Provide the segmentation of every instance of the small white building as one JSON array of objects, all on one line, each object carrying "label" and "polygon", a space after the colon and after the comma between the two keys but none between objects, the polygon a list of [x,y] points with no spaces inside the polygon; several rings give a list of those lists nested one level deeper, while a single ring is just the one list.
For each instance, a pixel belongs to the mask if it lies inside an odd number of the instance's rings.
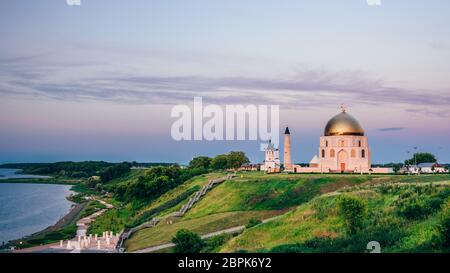
[{"label": "small white building", "polygon": [[421,173],[445,173],[449,172],[445,169],[445,167],[437,163],[420,163],[422,164],[418,164],[418,168]]},{"label": "small white building", "polygon": [[421,163],[417,165],[412,165],[404,167],[402,170],[404,173],[417,174],[421,173],[424,174],[444,173],[448,173],[449,171],[443,166],[437,163]]},{"label": "small white building", "polygon": [[276,173],[281,171],[281,164],[279,154],[279,149],[274,147],[274,146],[269,139],[269,143],[265,151],[265,159],[263,163],[260,168],[261,171],[264,171],[268,173]]}]

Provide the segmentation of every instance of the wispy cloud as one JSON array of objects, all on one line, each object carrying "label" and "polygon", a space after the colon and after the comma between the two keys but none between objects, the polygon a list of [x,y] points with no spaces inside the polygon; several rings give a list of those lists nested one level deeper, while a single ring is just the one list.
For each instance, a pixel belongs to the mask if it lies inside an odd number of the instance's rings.
[{"label": "wispy cloud", "polygon": [[[39,56],[10,58],[0,62],[0,95],[80,101],[87,100],[98,100],[134,104],[171,104],[189,101],[195,96],[203,96],[211,103],[240,103],[281,104],[287,107],[305,107],[321,105],[335,105],[342,102],[361,103],[375,105],[397,103],[425,108],[429,106],[447,108],[450,103],[450,92],[431,90],[416,90],[391,86],[378,79],[360,71],[328,71],[324,69],[301,69],[295,77],[277,78],[237,76],[205,76],[193,75],[171,76],[157,75],[147,72],[129,72],[118,69],[121,64],[93,61],[39,62]],[[440,108],[435,111],[446,111]],[[431,114],[423,111],[424,114]]]},{"label": "wispy cloud", "polygon": [[447,106],[445,109],[436,109],[435,107],[431,107],[429,108],[422,108],[406,109],[407,112],[414,114],[424,115],[428,116],[437,117],[449,117],[450,115],[450,110]]},{"label": "wispy cloud", "polygon": [[386,128],[379,128],[378,131],[384,132],[399,131],[405,130],[407,128],[401,127],[390,127]]}]

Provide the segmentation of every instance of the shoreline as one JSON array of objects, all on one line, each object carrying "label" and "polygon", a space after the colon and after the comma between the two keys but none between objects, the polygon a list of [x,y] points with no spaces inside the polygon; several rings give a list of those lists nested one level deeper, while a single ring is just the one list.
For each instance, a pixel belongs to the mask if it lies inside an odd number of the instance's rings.
[{"label": "shoreline", "polygon": [[85,203],[74,203],[69,211],[54,224],[49,226],[44,229],[18,239],[15,239],[8,242],[14,242],[26,239],[30,239],[30,238],[44,234],[44,233],[53,231],[62,228],[66,225],[66,223],[70,224],[77,216],[81,214],[81,212],[86,206],[88,202],[83,202]]},{"label": "shoreline", "polygon": [[[22,238],[29,239],[35,236],[39,236],[52,231],[60,229],[66,227],[70,225],[75,225],[76,229],[75,234],[69,238],[65,239],[58,240],[54,242],[18,249],[11,251],[11,253],[25,253],[40,252],[52,249],[52,250],[57,249],[64,250],[64,248],[60,248],[60,241],[70,240],[74,240],[81,236],[85,236],[91,222],[95,220],[99,216],[108,210],[114,207],[114,206],[102,200],[93,198],[94,199],[86,199],[86,202],[80,203],[75,203],[75,206],[55,224],[43,230]],[[84,211],[92,201],[97,201],[105,205],[107,208],[94,212],[86,216],[82,217]],[[19,240],[9,241],[12,242],[16,242],[21,240],[20,238]]]},{"label": "shoreline", "polygon": [[[42,230],[35,232],[29,235],[24,236],[20,238],[11,240],[6,243],[5,246],[20,246],[20,241],[27,241],[39,238],[39,236],[45,236],[45,235],[68,227],[71,225],[76,225],[76,222],[81,215],[83,211],[87,206],[89,202],[84,202],[82,203],[74,203],[73,207],[62,217],[55,223],[47,227]],[[45,244],[34,245],[29,247],[27,247],[13,250],[5,249],[6,250],[13,253],[28,252],[27,250],[35,249],[40,249],[53,245],[57,244],[60,240],[55,240],[57,241]]]},{"label": "shoreline", "polygon": [[[72,182],[63,182],[59,180],[48,181],[48,179],[39,180],[33,179],[27,178],[29,179],[8,179],[0,180],[0,184],[39,184],[48,185],[71,186],[70,188],[71,194],[65,197],[66,200],[71,203],[70,209],[58,220],[47,227],[43,229],[16,239],[13,239],[5,242],[4,248],[0,246],[1,252],[5,250],[8,251],[10,246],[20,246],[20,242],[25,242],[38,239],[54,232],[58,232],[68,228],[72,225],[76,225],[76,221],[81,217],[82,213],[89,203],[89,201],[87,200],[81,203],[75,202],[70,198],[75,195],[82,194],[82,191],[77,190],[76,186],[80,184],[80,182],[70,181]],[[38,245],[32,247],[38,247]]]}]

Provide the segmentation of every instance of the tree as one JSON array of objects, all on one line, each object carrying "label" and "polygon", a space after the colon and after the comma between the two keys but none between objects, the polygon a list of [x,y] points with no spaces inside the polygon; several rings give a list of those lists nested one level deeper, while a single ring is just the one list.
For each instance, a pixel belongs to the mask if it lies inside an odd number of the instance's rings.
[{"label": "tree", "polygon": [[181,229],[176,233],[175,237],[172,238],[172,241],[175,245],[175,249],[173,250],[177,253],[199,253],[203,247],[204,243],[202,239],[201,239],[199,235],[191,231],[185,229]]},{"label": "tree", "polygon": [[405,161],[405,165],[412,165],[424,163],[436,163],[437,161],[436,156],[430,153],[415,153],[412,158]]},{"label": "tree", "polygon": [[250,162],[244,152],[241,152],[233,151],[229,153],[227,157],[227,164],[228,168],[236,168],[234,169],[241,167],[242,165]]},{"label": "tree", "polygon": [[344,219],[347,230],[350,234],[354,234],[361,230],[364,224],[365,219],[367,215],[367,205],[366,201],[357,197],[349,196],[343,196],[339,197],[338,203],[338,207],[340,216]]},{"label": "tree", "polygon": [[398,173],[400,171],[400,167],[398,165],[394,165],[393,169],[394,173]]},{"label": "tree", "polygon": [[130,163],[126,162],[122,162],[124,163],[116,164],[106,168],[99,173],[102,183],[106,183],[112,180],[122,176],[130,172],[131,168],[131,167]]},{"label": "tree", "polygon": [[223,154],[221,155],[219,155],[213,158],[211,162],[211,168],[215,170],[222,170],[227,168],[228,164],[228,156]]},{"label": "tree", "polygon": [[200,168],[209,169],[210,167],[211,162],[211,158],[204,156],[194,157],[190,162],[189,165],[190,168]]}]

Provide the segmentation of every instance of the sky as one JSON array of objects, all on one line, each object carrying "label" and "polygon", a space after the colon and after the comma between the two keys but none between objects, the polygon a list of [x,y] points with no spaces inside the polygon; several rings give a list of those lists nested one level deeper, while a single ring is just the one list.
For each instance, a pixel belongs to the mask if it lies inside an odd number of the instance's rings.
[{"label": "sky", "polygon": [[260,141],[174,141],[169,133],[175,119],[170,116],[171,108],[179,104],[192,105],[195,96],[202,96],[204,104],[280,105],[280,127],[289,126],[292,137],[292,155],[294,162],[308,162],[318,151],[319,139],[328,120],[339,112],[339,106],[345,103],[349,113],[359,120],[368,135],[374,163],[402,162],[416,146],[418,151],[435,153],[441,163],[450,162],[450,5],[448,0],[382,0],[380,6],[371,6],[364,0],[333,1],[267,0],[160,0],[81,0],[81,6],[70,6],[63,0],[1,0],[0,5],[0,162],[49,162],[67,160],[145,161],[187,163],[193,156],[204,155],[212,156],[234,150],[244,150],[253,162],[262,162],[264,154],[259,150]]}]

